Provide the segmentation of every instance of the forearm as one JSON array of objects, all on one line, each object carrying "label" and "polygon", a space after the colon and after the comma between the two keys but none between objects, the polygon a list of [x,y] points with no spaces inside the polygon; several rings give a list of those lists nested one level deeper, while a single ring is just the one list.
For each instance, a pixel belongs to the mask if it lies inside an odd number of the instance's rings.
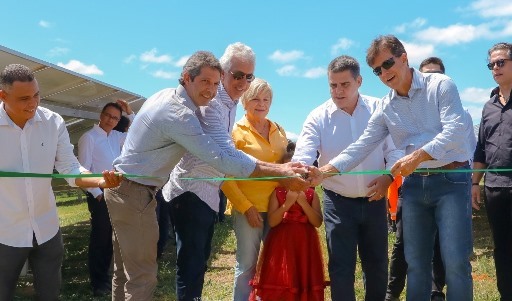
[{"label": "forearm", "polygon": [[268,214],[268,222],[270,227],[274,227],[281,223],[282,220],[284,215],[289,209],[292,205],[289,205],[285,202],[284,204]]},{"label": "forearm", "polygon": [[[474,171],[472,174],[472,183],[480,183],[481,180],[484,174],[484,172],[480,171]],[[487,164],[479,162],[474,162],[473,165],[473,169],[485,169],[487,166]]]},{"label": "forearm", "polygon": [[323,219],[321,213],[316,211],[315,209],[310,206],[308,202],[304,200],[305,201],[303,201],[299,203],[307,217],[308,217],[309,222],[315,227],[320,227],[323,221]]}]

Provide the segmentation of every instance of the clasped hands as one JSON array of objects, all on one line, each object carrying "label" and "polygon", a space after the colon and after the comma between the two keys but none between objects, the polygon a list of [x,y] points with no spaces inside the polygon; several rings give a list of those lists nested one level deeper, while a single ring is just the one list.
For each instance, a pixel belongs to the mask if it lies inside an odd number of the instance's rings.
[{"label": "clasped hands", "polygon": [[285,171],[285,176],[289,176],[280,180],[280,183],[288,189],[294,191],[301,191],[313,186],[320,184],[323,178],[322,172],[316,167],[307,165],[301,162],[290,162],[282,164]]}]

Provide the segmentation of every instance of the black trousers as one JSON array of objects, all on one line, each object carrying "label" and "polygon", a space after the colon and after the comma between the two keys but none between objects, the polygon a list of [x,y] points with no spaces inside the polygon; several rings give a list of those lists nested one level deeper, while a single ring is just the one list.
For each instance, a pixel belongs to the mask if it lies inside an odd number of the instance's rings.
[{"label": "black trousers", "polygon": [[34,237],[32,247],[13,247],[0,244],[0,300],[14,300],[14,295],[17,282],[24,263],[28,259],[34,276],[35,300],[50,301],[58,300],[61,283],[61,268],[64,254],[64,250],[61,232],[59,230],[56,235],[45,243],[39,244],[38,245]]},{"label": "black trousers", "polygon": [[88,255],[88,262],[90,278],[90,283],[93,289],[102,289],[111,287],[111,281],[110,268],[113,254],[112,235],[112,228],[107,207],[103,197],[99,202],[91,193],[87,193],[88,208],[90,212],[91,216],[90,220],[91,228]]},{"label": "black trousers", "polygon": [[494,243],[494,257],[497,280],[497,286],[501,297],[501,301],[512,301],[512,210],[512,189],[508,187],[502,188],[494,188],[485,186],[485,205]]},{"label": "black trousers", "polygon": [[[405,259],[404,250],[402,219],[402,207],[400,201],[397,208],[396,221],[397,232],[396,230],[396,239],[393,248],[390,260],[390,267],[387,291],[387,299],[391,296],[395,297],[399,297],[403,290],[404,290],[408,266]],[[432,276],[432,296],[439,295],[444,297],[443,291],[445,284],[445,271],[440,250],[439,235],[437,232],[435,239]]]}]

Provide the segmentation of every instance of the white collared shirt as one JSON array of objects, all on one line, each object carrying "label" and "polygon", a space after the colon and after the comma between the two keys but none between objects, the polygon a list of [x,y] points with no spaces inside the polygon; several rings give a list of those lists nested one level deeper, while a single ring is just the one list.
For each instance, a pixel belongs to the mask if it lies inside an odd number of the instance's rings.
[{"label": "white collared shirt", "polygon": [[[365,129],[379,99],[367,96],[360,95],[355,109],[352,115],[338,108],[331,99],[327,101],[312,111],[307,118],[297,142],[293,161],[302,161],[310,165],[315,161],[317,149],[320,154],[318,161],[320,167],[326,164],[361,136]],[[368,192],[368,184],[380,175],[342,175],[330,177],[324,180],[322,184],[325,188],[347,197],[364,197]],[[352,170],[355,171],[382,170],[387,166],[388,170],[404,153],[396,149],[389,135],[384,142],[379,144],[365,160]]]},{"label": "white collared shirt", "polygon": [[[79,174],[85,170],[80,165],[73,153],[73,146],[70,142],[69,135],[64,120],[60,115],[45,108],[38,107],[34,117],[27,122],[22,130],[8,117],[3,102],[0,106],[0,171],[27,172],[51,174],[55,168],[61,174]],[[31,247],[34,235],[39,245],[55,236],[59,228],[55,199],[51,185],[51,178],[0,178],[0,243],[6,245],[14,247]],[[76,186],[73,178],[66,181],[72,186]]]},{"label": "white collared shirt", "polygon": [[[122,147],[126,138],[127,133],[123,133],[113,130],[108,134],[98,125],[95,124],[93,128],[82,135],[78,142],[78,159],[81,165],[93,173],[100,173],[106,170],[113,170],[113,162],[121,153]],[[86,190],[96,197],[103,193],[100,188],[89,188]],[[127,116],[132,122],[135,114],[132,114]]]}]

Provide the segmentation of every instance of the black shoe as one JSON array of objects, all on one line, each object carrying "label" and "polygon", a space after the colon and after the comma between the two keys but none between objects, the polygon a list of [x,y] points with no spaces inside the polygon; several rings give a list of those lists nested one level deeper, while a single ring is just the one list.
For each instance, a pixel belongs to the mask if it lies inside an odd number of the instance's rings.
[{"label": "black shoe", "polygon": [[444,293],[440,292],[435,292],[435,293],[433,292],[431,296],[431,301],[445,301],[445,297]]}]

